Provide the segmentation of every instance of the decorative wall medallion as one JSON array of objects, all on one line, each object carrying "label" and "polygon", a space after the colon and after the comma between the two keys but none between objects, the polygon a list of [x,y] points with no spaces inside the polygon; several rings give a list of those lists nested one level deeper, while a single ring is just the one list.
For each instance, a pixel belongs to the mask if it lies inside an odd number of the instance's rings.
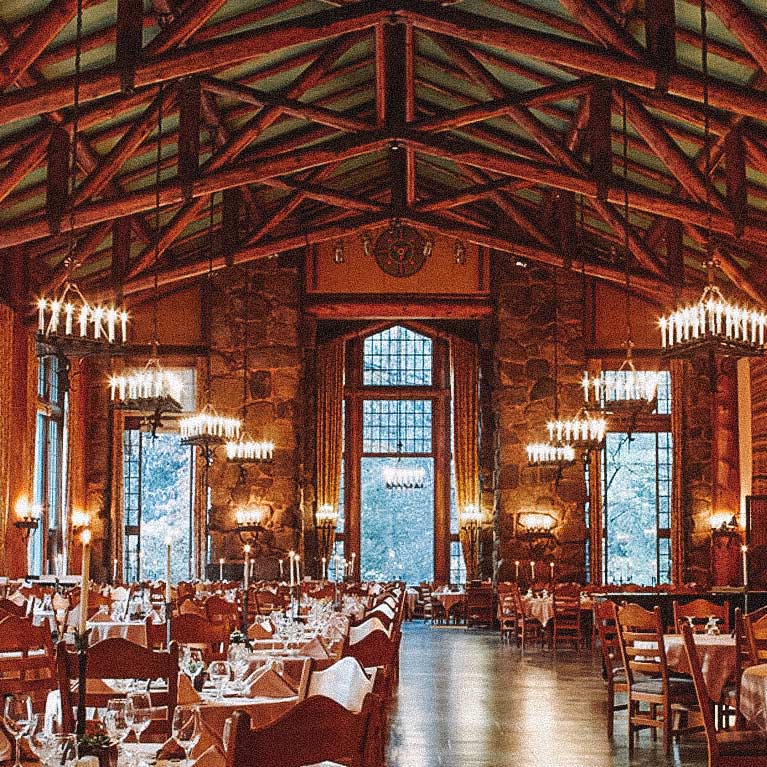
[{"label": "decorative wall medallion", "polygon": [[408,277],[417,273],[422,267],[431,253],[433,246],[433,241],[429,236],[425,237],[413,227],[398,223],[394,223],[378,237],[373,248],[373,255],[377,263],[383,272],[393,277]]}]

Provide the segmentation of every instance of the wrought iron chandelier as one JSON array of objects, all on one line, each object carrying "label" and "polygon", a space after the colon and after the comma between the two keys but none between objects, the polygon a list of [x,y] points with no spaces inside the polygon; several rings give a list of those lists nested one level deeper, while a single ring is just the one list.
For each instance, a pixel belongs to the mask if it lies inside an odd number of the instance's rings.
[{"label": "wrought iron chandelier", "polygon": [[[143,368],[128,370],[121,374],[110,376],[110,397],[116,407],[151,415],[150,422],[153,435],[159,425],[161,414],[167,412],[178,413],[182,411],[181,400],[183,393],[183,385],[180,377],[163,369],[158,353],[158,314],[159,292],[158,278],[159,256],[159,235],[155,240],[154,279],[154,291],[152,307],[152,350],[150,358]],[[157,120],[157,145],[155,161],[155,228],[158,235],[160,230],[160,184],[162,149],[163,109],[163,93],[161,89]]]},{"label": "wrought iron chandelier", "polygon": [[669,358],[687,358],[708,354],[714,390],[716,372],[715,357],[739,357],[762,356],[765,351],[765,328],[767,324],[767,315],[761,310],[732,303],[725,299],[714,278],[719,263],[715,256],[711,225],[712,207],[711,203],[712,169],[710,135],[708,46],[707,22],[705,1],[700,4],[701,35],[701,58],[703,77],[703,101],[705,169],[704,173],[708,219],[706,246],[707,283],[697,303],[680,305],[659,319],[662,355]]},{"label": "wrought iron chandelier", "polygon": [[425,472],[423,468],[419,467],[406,467],[402,465],[400,453],[401,453],[402,443],[398,442],[397,448],[398,456],[394,464],[384,467],[383,474],[386,489],[391,490],[397,490],[420,489],[424,487],[425,481]]},{"label": "wrought iron chandelier", "polygon": [[114,351],[127,342],[129,316],[127,311],[115,304],[92,301],[86,298],[73,280],[74,271],[78,266],[75,253],[76,245],[74,230],[74,203],[77,179],[77,159],[79,131],[82,39],[82,2],[77,5],[76,24],[75,61],[72,130],[69,148],[68,169],[68,194],[69,216],[68,251],[64,261],[66,278],[60,291],[51,295],[41,295],[36,301],[37,317],[37,352],[39,357],[55,354],[67,356],[81,356]]},{"label": "wrought iron chandelier", "polygon": [[605,438],[607,430],[607,420],[603,417],[593,414],[583,407],[572,419],[556,419],[548,422],[547,427],[550,441],[557,443],[565,443],[571,446],[586,449],[595,449],[601,446]]},{"label": "wrought iron chandelier", "polygon": [[[274,451],[274,443],[266,440],[255,440],[246,433],[241,433],[238,437],[227,440],[225,446],[226,460],[231,463],[242,464],[268,462],[273,459]],[[242,364],[243,370],[243,382],[241,416],[241,423],[245,423],[247,410],[249,357],[248,332],[250,317],[251,272],[248,268],[246,283],[246,291],[244,309],[243,354]]]}]

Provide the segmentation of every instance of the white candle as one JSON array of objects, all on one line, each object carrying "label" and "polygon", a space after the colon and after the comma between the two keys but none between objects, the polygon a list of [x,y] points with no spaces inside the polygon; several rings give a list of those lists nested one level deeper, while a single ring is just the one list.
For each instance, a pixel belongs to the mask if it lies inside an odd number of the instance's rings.
[{"label": "white candle", "polygon": [[249,561],[250,545],[246,544],[244,547],[244,588],[246,592],[249,587]]},{"label": "white candle", "polygon": [[224,559],[220,557],[219,562],[219,580],[223,582],[223,571]]},{"label": "white candle", "polygon": [[284,575],[283,563],[283,559],[279,559],[279,568],[280,580],[282,580]]},{"label": "white candle", "polygon": [[350,575],[353,579],[354,578],[355,572],[355,566],[356,554],[354,551],[352,554],[350,570]]},{"label": "white candle", "polygon": [[166,604],[170,604],[172,600],[171,579],[171,541],[168,537],[166,540],[166,573],[165,596],[165,600]]},{"label": "white candle", "polygon": [[322,577],[323,581],[328,579],[327,578],[327,562],[325,557],[323,557],[322,560]]},{"label": "white candle", "polygon": [[552,582],[554,579],[555,564],[552,560],[550,563],[550,575]]},{"label": "white candle", "polygon": [[81,578],[80,611],[79,626],[78,630],[80,637],[84,637],[87,627],[87,621],[89,590],[90,543],[91,541],[91,533],[90,529],[86,529],[81,533],[82,551]]},{"label": "white candle", "polygon": [[517,559],[514,564],[515,564],[515,581],[519,581],[519,567],[520,563]]},{"label": "white candle", "polygon": [[535,578],[535,561],[531,561],[530,563],[531,573],[531,579],[534,580]]},{"label": "white candle", "polygon": [[294,559],[295,553],[291,550],[289,553],[289,584],[291,588],[295,585],[294,578]]},{"label": "white candle", "polygon": [[45,329],[45,313],[47,302],[45,298],[40,298],[37,303],[38,311],[38,331],[42,333]]},{"label": "white candle", "polygon": [[742,559],[743,581],[744,587],[748,588],[748,566],[747,555],[748,549],[747,545],[741,545]]},{"label": "white candle", "polygon": [[339,555],[335,554],[337,555],[334,555],[334,578],[337,583],[339,579],[339,577],[338,579],[339,571]]},{"label": "white candle", "polygon": [[118,559],[114,557],[113,562],[113,582],[117,582],[117,579]]},{"label": "white candle", "polygon": [[301,581],[300,572],[300,557],[297,553],[294,559],[295,563],[296,577],[296,584],[299,585]]}]

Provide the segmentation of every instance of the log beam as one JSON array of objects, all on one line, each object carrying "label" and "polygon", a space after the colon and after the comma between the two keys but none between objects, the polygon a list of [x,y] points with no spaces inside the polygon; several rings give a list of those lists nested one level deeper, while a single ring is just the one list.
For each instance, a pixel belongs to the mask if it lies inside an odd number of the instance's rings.
[{"label": "log beam", "polygon": [[120,76],[121,88],[125,93],[133,90],[135,81],[135,70],[141,56],[144,18],[143,0],[118,0],[116,27],[116,41],[115,62]]}]

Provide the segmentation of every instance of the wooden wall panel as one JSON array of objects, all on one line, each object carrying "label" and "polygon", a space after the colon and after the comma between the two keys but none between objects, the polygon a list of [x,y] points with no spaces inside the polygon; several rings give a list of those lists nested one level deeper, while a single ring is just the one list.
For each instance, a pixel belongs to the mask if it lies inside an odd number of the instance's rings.
[{"label": "wooden wall panel", "polygon": [[753,470],[752,483],[752,493],[756,495],[767,494],[767,359],[752,359],[751,364],[751,385]]}]

